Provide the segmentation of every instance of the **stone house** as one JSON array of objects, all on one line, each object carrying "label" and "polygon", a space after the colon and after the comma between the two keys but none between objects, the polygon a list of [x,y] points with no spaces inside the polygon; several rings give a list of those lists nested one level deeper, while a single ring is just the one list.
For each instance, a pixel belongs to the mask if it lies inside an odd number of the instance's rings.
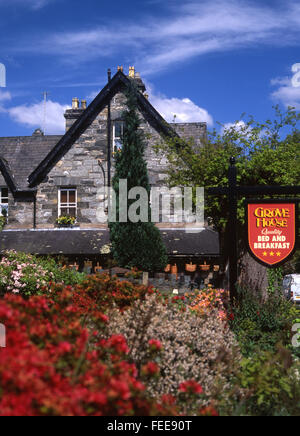
[{"label": "stone house", "polygon": [[[41,130],[37,129],[32,136],[0,138],[0,211],[7,216],[7,224],[0,238],[0,250],[13,249],[44,255],[58,255],[62,254],[71,259],[100,261],[109,241],[108,225],[98,222],[96,213],[100,201],[97,193],[100,188],[109,184],[114,172],[114,153],[120,144],[123,126],[122,115],[125,100],[124,91],[132,79],[137,85],[138,109],[142,123],[141,127],[147,135],[146,157],[151,186],[164,186],[168,163],[165,157],[157,154],[153,148],[165,135],[178,135],[195,138],[195,145],[200,147],[206,132],[206,123],[168,124],[149,102],[145,86],[138,73],[131,67],[127,77],[121,67],[88,107],[85,100],[73,99],[72,108],[65,112],[66,132],[61,136],[45,136]],[[186,232],[182,225],[171,223],[158,223],[171,260],[184,261],[188,260],[209,261],[219,256],[219,239],[217,233],[208,228],[204,228],[196,234]],[[56,223],[57,218],[64,215],[76,216],[76,225],[70,229],[58,229]]]}]

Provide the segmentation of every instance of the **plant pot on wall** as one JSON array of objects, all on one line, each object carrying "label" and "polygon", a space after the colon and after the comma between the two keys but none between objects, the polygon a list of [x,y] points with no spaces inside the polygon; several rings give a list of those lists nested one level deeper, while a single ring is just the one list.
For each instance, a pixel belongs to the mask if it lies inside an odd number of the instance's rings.
[{"label": "plant pot on wall", "polygon": [[205,261],[203,265],[200,265],[200,267],[201,271],[206,272],[208,272],[210,269],[210,265],[208,265]]},{"label": "plant pot on wall", "polygon": [[197,267],[197,265],[196,264],[192,264],[192,262],[189,263],[191,264],[186,264],[185,268],[187,272],[192,272],[192,273],[196,271]]},{"label": "plant pot on wall", "polygon": [[71,216],[60,216],[60,217],[56,219],[56,223],[57,227],[62,228],[73,228],[76,222],[76,218]]}]

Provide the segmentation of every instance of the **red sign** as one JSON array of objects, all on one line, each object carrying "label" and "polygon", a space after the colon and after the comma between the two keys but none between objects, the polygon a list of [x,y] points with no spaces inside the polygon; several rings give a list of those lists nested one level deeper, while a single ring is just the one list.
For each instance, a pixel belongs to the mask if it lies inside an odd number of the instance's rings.
[{"label": "red sign", "polygon": [[262,203],[248,204],[248,243],[251,254],[258,260],[269,267],[273,267],[287,260],[288,257],[292,255],[296,244],[296,217],[297,211],[295,203],[289,202],[283,203],[268,202]]}]

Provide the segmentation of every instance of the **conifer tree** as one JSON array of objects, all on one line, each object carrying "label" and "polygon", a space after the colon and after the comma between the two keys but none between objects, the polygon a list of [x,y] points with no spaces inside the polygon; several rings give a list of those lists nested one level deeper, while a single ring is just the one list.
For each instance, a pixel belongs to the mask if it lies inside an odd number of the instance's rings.
[{"label": "conifer tree", "polygon": [[[120,267],[136,267],[140,270],[151,272],[162,270],[166,265],[168,260],[165,247],[162,241],[159,229],[151,221],[150,196],[150,185],[148,176],[147,165],[144,157],[145,147],[145,140],[144,135],[140,128],[140,121],[137,109],[137,90],[133,81],[126,91],[126,109],[123,114],[124,128],[121,150],[116,153],[115,162],[115,174],[113,179],[112,186],[116,194],[117,204],[117,222],[110,222],[109,224],[112,247],[112,255]],[[132,187],[142,187],[148,192],[147,212],[148,218],[148,222],[141,222],[133,223],[128,218],[127,222],[119,222],[120,211],[119,198],[119,179],[127,179],[128,193]],[[138,198],[134,200],[128,200],[127,208],[127,212],[132,204],[138,200]],[[138,207],[137,211],[142,214]]]}]

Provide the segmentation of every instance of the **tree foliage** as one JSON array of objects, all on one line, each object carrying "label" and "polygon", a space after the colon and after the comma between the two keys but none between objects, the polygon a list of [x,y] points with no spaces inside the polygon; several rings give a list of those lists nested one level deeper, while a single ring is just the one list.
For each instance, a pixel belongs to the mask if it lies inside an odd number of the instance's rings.
[{"label": "tree foliage", "polygon": [[[300,131],[297,127],[300,120],[300,114],[290,107],[285,113],[281,113],[278,107],[275,107],[275,119],[262,123],[255,121],[252,116],[245,122],[238,121],[230,127],[221,126],[221,132],[214,131],[208,134],[201,147],[196,147],[193,137],[187,141],[183,138],[164,138],[163,142],[157,146],[157,150],[165,152],[170,163],[169,172],[169,182],[171,186],[191,186],[212,187],[228,185],[228,171],[229,161],[232,156],[236,157],[238,172],[238,183],[242,185],[300,185]],[[206,197],[206,215],[214,226],[219,230],[223,230],[226,224],[226,212],[228,208],[225,197]],[[239,217],[242,224],[244,219],[243,199],[240,199]]]},{"label": "tree foliage", "polygon": [[[122,141],[122,148],[116,155],[115,175],[113,179],[113,187],[117,197],[117,223],[110,223],[110,236],[112,244],[112,253],[114,258],[120,266],[129,267],[136,267],[142,270],[149,271],[163,270],[167,263],[166,249],[161,239],[160,230],[151,222],[150,195],[150,186],[146,162],[144,158],[145,145],[143,132],[140,128],[140,121],[137,109],[136,90],[133,83],[126,93],[127,100],[126,104],[127,108],[123,114],[124,126],[124,131]],[[122,178],[127,180],[128,192],[133,188],[138,187],[142,187],[148,192],[148,222],[140,222],[134,223],[130,221],[124,223],[119,221],[120,210],[119,199],[119,182]],[[128,200],[127,211],[130,207],[137,200]]]},{"label": "tree foliage", "polygon": [[[220,124],[221,128],[219,133],[215,130],[207,135],[201,147],[197,147],[193,138],[187,139],[179,137],[166,138],[156,146],[157,152],[163,152],[167,157],[170,163],[168,173],[170,186],[216,187],[228,185],[228,170],[230,158],[235,157],[237,162],[238,178],[238,185],[300,185],[300,132],[299,128],[300,114],[290,107],[284,114],[276,105],[274,119],[261,123],[250,117],[245,121],[238,121],[229,127]],[[226,196],[206,196],[205,201],[206,217],[209,224],[214,226],[223,236],[226,228],[229,206]],[[244,204],[245,198],[239,198],[238,214],[241,235],[245,222],[245,211]],[[300,268],[300,257],[299,252],[294,259],[293,269]],[[229,242],[222,237],[221,242],[226,251]]]}]

